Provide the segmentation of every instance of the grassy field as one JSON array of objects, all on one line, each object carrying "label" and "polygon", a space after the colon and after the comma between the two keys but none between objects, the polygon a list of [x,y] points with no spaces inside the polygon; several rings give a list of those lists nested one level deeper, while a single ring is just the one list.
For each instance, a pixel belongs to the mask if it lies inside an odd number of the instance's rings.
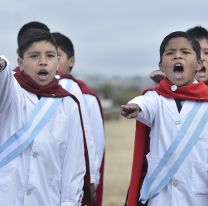
[{"label": "grassy field", "polygon": [[120,120],[108,121],[105,122],[106,140],[106,153],[105,166],[104,187],[103,206],[120,206],[124,205],[126,194],[128,187],[131,172],[131,168],[133,148],[134,137],[135,121],[133,120],[126,120],[122,118]]}]

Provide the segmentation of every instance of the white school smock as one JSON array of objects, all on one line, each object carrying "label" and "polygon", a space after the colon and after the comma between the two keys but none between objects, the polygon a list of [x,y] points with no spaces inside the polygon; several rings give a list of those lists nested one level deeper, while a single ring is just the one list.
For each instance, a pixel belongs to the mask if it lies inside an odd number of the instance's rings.
[{"label": "white school smock", "polygon": [[[84,181],[85,169],[84,149],[83,140],[83,135],[77,103],[70,97],[64,97],[62,102],[59,107],[46,125],[35,139],[33,143],[21,154],[0,169],[0,206],[79,206],[83,195],[82,189]],[[7,61],[7,66],[4,70],[0,72],[0,145],[6,141],[9,137],[22,127],[28,116],[32,111],[39,100],[37,96],[21,88],[16,80],[13,76],[11,68]]]},{"label": "white school smock", "polygon": [[104,129],[103,121],[99,105],[96,97],[92,95],[88,94],[83,94],[87,111],[88,113],[91,126],[91,129],[93,134],[94,140],[96,147],[97,157],[95,161],[96,176],[97,184],[98,186],[99,182],[100,176],[100,171],[101,165],[103,158],[105,146]]},{"label": "white school smock", "polygon": [[[75,96],[78,100],[80,104],[81,111],[83,119],[83,124],[85,132],[87,146],[89,159],[90,173],[90,182],[96,184],[97,180],[96,179],[96,174],[95,161],[97,154],[94,140],[91,129],[88,115],[82,92],[79,86],[75,81],[71,79],[66,79],[69,81],[71,81],[71,85],[67,92],[69,92]],[[59,81],[61,85],[61,82],[65,79],[60,79]]]},{"label": "white school smock", "polygon": [[[202,132],[198,140],[172,179],[164,189],[155,197],[148,202],[148,206],[207,206],[208,204],[208,132],[207,134],[208,128],[204,128],[206,129]],[[184,101],[182,109],[179,113],[174,99],[169,99],[162,96],[153,91],[149,91],[143,96],[136,97],[129,102],[138,104],[141,109],[137,118],[138,120],[151,127],[150,138],[150,152],[147,156],[148,162],[148,171],[147,175],[150,175],[161,159],[173,141],[180,127],[190,113],[192,108],[195,103],[194,101]],[[208,103],[204,101],[203,106],[208,108]]]}]

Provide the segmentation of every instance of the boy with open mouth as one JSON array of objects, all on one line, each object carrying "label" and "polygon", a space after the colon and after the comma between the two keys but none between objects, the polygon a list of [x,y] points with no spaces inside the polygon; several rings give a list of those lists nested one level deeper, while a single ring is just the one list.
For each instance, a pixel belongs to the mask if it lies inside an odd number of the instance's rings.
[{"label": "boy with open mouth", "polygon": [[[83,137],[83,130],[79,103],[76,98],[64,89],[59,83],[55,75],[59,65],[57,53],[57,45],[51,33],[41,29],[34,29],[26,31],[19,45],[18,52],[19,55],[18,60],[20,71],[16,72],[14,78],[12,69],[8,61],[3,56],[0,60],[0,123],[0,198],[0,205],[13,206],[15,205],[24,206],[76,206],[81,205],[83,193],[82,189],[84,180],[85,170],[85,165]],[[71,86],[66,84],[65,87]]]},{"label": "boy with open mouth", "polygon": [[[160,47],[160,59],[159,66],[161,71],[165,73],[166,78],[160,82],[157,87],[146,91],[143,95],[135,98],[126,105],[122,105],[121,110],[121,114],[128,118],[136,118],[137,122],[137,130],[135,140],[134,156],[128,198],[126,206],[136,206],[142,203],[153,206],[169,206],[174,205],[193,206],[197,205],[206,206],[208,201],[207,176],[207,172],[208,164],[207,160],[208,142],[207,134],[208,124],[208,93],[207,86],[202,82],[195,81],[195,74],[201,67],[200,46],[198,42],[185,32],[180,31],[171,33],[164,38]],[[144,160],[143,156],[146,151],[141,151],[145,146],[141,148],[141,144],[145,145],[150,137],[150,150],[147,156],[148,170],[144,180],[142,184],[142,176]],[[179,107],[177,100],[183,100],[182,106]],[[147,131],[146,127],[149,127],[151,131]]]}]

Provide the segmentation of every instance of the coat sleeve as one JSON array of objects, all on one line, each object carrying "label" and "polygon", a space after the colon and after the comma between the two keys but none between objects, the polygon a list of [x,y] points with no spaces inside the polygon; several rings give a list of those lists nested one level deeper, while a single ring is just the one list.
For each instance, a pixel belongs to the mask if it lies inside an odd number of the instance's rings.
[{"label": "coat sleeve", "polygon": [[0,113],[7,108],[7,104],[8,106],[12,100],[12,94],[11,90],[12,86],[12,82],[11,67],[8,61],[5,57],[1,57],[6,61],[6,67],[4,69],[0,70]]},{"label": "coat sleeve", "polygon": [[87,111],[92,132],[95,144],[96,152],[96,158],[94,163],[95,165],[94,166],[96,173],[96,181],[97,185],[99,183],[100,173],[100,169],[103,158],[105,146],[104,129],[103,121],[101,113],[97,99],[93,96],[88,94],[84,94],[84,97]]},{"label": "coat sleeve", "polygon": [[85,165],[84,150],[83,137],[83,133],[81,125],[80,117],[79,112],[77,107],[76,109],[74,109],[73,113],[70,113],[70,123],[68,128],[70,132],[69,140],[67,146],[65,153],[65,155],[63,165],[62,179],[61,196],[61,206],[77,206],[81,205],[81,202],[83,194],[83,189],[85,170],[86,170]]},{"label": "coat sleeve", "polygon": [[69,91],[72,94],[77,98],[80,104],[80,106],[82,114],[83,121],[85,134],[86,136],[87,148],[89,156],[90,172],[90,179],[91,183],[95,183],[96,185],[96,170],[94,166],[94,164],[96,157],[96,149],[94,140],[90,124],[90,122],[85,103],[83,95],[81,90],[80,89],[80,88],[76,82],[73,82]]},{"label": "coat sleeve", "polygon": [[133,103],[137,104],[140,108],[141,110],[138,115],[136,119],[139,121],[140,121],[149,127],[153,124],[154,120],[159,108],[158,98],[159,96],[156,92],[152,91],[149,91],[143,95],[136,97],[129,102],[129,103]]},{"label": "coat sleeve", "polygon": [[0,113],[5,112],[5,111],[8,112],[10,107],[16,108],[18,105],[19,101],[21,97],[21,88],[14,77],[12,68],[8,60],[4,57],[2,57],[6,62],[6,67],[2,70],[0,70]]}]

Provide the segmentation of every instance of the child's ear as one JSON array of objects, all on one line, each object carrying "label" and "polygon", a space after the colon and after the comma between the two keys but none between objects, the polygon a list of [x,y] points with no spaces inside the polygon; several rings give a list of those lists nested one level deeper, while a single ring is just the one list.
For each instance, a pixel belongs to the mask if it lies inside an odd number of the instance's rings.
[{"label": "child's ear", "polygon": [[161,61],[159,64],[160,71],[161,70],[163,72],[164,72]]},{"label": "child's ear", "polygon": [[16,54],[19,55],[19,49],[17,48],[16,50]]},{"label": "child's ear", "polygon": [[17,60],[19,68],[20,66],[21,68],[22,62],[22,58],[18,57]]},{"label": "child's ear", "polygon": [[202,61],[201,60],[197,60],[197,67],[196,71],[199,71],[202,67]]},{"label": "child's ear", "polygon": [[76,57],[72,56],[68,59],[68,64],[70,68],[73,68],[75,63],[75,58]]}]

